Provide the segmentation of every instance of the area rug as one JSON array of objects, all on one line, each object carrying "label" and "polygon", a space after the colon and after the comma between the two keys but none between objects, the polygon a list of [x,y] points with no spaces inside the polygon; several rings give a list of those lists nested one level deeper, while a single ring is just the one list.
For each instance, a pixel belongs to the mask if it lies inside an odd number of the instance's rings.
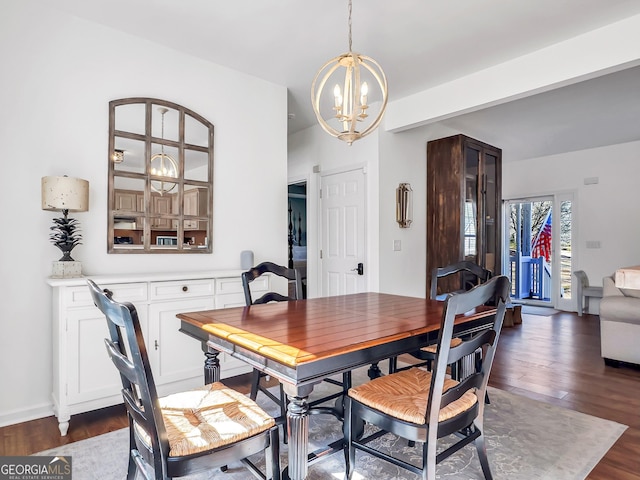
[{"label": "area rug", "polygon": [[[583,480],[624,431],[628,427],[617,423],[536,401],[496,389],[489,388],[490,403],[485,410],[485,431],[489,459],[495,480]],[[128,439],[127,429],[116,431],[42,452],[36,455],[72,456],[73,480],[118,480],[126,478]],[[436,478],[444,480],[482,480],[483,476],[474,446],[467,446],[438,465]],[[415,480],[419,476],[357,451],[356,472],[352,480]],[[312,415],[310,419],[310,452],[341,437],[341,423],[328,415]],[[313,480],[343,479],[345,470],[343,454],[337,453],[310,467],[308,479]],[[421,454],[421,445],[411,448],[404,440],[388,434],[376,440],[378,447],[410,461],[417,462]],[[217,470],[182,478],[190,480],[244,480],[254,477],[240,464],[229,464],[229,469],[225,474]],[[260,396],[258,400],[270,413],[275,414],[272,402]],[[324,383],[315,390],[321,395],[334,387]],[[282,468],[287,464],[287,446],[282,445]],[[263,461],[260,455],[253,459],[262,467]],[[354,375],[355,384],[362,376]]]}]

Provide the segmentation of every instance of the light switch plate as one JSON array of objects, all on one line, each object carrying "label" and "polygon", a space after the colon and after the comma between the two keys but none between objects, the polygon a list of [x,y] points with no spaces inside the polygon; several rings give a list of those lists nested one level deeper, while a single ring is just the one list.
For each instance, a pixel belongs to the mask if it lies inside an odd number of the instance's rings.
[{"label": "light switch plate", "polygon": [[393,251],[401,251],[401,240],[394,240],[393,243]]}]

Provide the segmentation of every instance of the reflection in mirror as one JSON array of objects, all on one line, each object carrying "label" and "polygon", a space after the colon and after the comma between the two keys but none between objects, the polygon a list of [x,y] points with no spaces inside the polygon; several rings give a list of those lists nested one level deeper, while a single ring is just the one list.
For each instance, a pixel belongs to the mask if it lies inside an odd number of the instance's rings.
[{"label": "reflection in mirror", "polygon": [[154,137],[175,142],[179,141],[179,113],[177,110],[154,104],[151,106],[152,122],[152,128],[151,135]]},{"label": "reflection in mirror", "polygon": [[205,151],[200,151],[189,149],[185,149],[185,180],[194,180],[205,181],[209,176],[209,172],[208,168],[209,164],[208,159],[208,153]]},{"label": "reflection in mirror", "polygon": [[120,151],[120,161],[114,161],[114,169],[118,171],[136,172],[134,173],[144,174],[145,170],[144,154],[145,148],[145,143],[143,141],[120,137],[116,137],[114,151]]},{"label": "reflection in mirror", "polygon": [[110,102],[109,169],[109,224],[108,253],[212,253],[210,229],[212,224],[213,156],[213,125],[197,114],[177,104],[156,99],[130,98]]},{"label": "reflection in mirror", "polygon": [[185,115],[185,143],[194,146],[207,147],[209,144],[209,131],[203,123],[189,115]]},{"label": "reflection in mirror", "polygon": [[115,129],[121,131],[143,135],[145,134],[145,105],[138,103],[121,105],[115,114]]},{"label": "reflection in mirror", "polygon": [[167,179],[173,179],[178,178],[179,172],[177,160],[179,157],[178,148],[162,145],[152,144],[151,150],[152,154],[150,160],[150,167],[151,187],[153,191],[162,195],[166,193],[175,193],[177,190],[177,185],[175,182],[167,181]]},{"label": "reflection in mirror", "polygon": [[118,249],[127,248],[142,248],[143,242],[142,232],[144,231],[144,181],[140,179],[131,178],[119,176],[114,176],[114,248]]}]

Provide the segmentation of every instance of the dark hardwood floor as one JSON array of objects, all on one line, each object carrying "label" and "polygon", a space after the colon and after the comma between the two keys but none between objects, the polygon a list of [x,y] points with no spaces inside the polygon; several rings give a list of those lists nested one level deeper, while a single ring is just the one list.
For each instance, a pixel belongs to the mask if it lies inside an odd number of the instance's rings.
[{"label": "dark hardwood floor", "polygon": [[[538,400],[625,424],[629,427],[587,478],[595,480],[640,480],[640,368],[632,366],[617,368],[605,366],[600,356],[599,319],[593,315],[579,317],[575,314],[562,312],[548,317],[523,314],[523,324],[503,330],[490,381],[492,386]],[[72,416],[68,435],[61,438],[54,416],[0,428],[0,455],[26,455],[122,428],[127,426],[123,406],[117,406]],[[244,392],[248,391],[248,375],[224,382]]]}]

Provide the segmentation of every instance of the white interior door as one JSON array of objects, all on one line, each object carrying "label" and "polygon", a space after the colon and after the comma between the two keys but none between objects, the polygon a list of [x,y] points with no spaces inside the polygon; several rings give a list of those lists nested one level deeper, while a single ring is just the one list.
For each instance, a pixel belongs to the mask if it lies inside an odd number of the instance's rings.
[{"label": "white interior door", "polygon": [[[322,176],[321,185],[322,236],[321,253],[322,295],[329,296],[356,293],[366,291],[367,267],[365,263],[366,252],[365,213],[365,176],[362,168],[345,172],[326,175]],[[363,265],[359,273],[359,264]]]}]

